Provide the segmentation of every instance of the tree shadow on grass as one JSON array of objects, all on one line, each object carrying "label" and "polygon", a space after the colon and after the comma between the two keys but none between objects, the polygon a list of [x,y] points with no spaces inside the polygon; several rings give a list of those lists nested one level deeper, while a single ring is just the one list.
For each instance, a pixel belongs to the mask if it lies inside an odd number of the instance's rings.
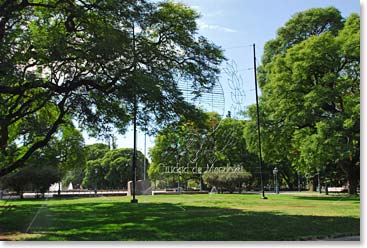
[{"label": "tree shadow on grass", "polygon": [[25,233],[29,225],[32,221],[36,212],[41,208],[42,208],[43,204],[21,205],[10,203],[3,207],[0,212],[0,235],[6,233],[16,231],[16,232]]},{"label": "tree shadow on grass", "polygon": [[[359,234],[360,220],[356,218],[289,215],[275,212],[257,212],[223,208],[186,206],[178,204],[162,203],[145,203],[133,204],[125,202],[103,202],[101,203],[53,204],[43,208],[39,211],[39,215],[35,220],[30,231],[36,234],[42,234],[42,236],[28,237],[27,240],[146,240],[156,240],[160,241],[171,240],[215,240],[219,241],[234,240],[252,241],[259,240],[296,240],[308,237],[317,237],[344,234]],[[29,205],[19,205],[1,217],[1,231],[6,233],[23,232],[33,217],[35,212],[43,205],[40,204]]]},{"label": "tree shadow on grass", "polygon": [[318,196],[294,196],[294,198],[301,200],[307,200],[326,201],[339,201],[355,203],[359,204],[360,202],[360,197],[356,196],[352,196],[340,195],[341,196],[335,195],[322,195]]}]

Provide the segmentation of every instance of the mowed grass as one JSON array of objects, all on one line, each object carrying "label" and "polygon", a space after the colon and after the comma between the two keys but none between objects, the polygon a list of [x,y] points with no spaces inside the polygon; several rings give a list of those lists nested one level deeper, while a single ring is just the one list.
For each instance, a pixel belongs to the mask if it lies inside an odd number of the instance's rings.
[{"label": "mowed grass", "polygon": [[4,207],[5,201],[0,201],[0,239],[5,240],[131,240],[136,241],[159,240],[185,240],[189,241],[208,240],[241,240],[245,241],[268,240],[297,240],[344,235],[358,235],[360,231],[360,201],[359,197],[333,196],[269,195],[267,200],[260,199],[260,195],[182,195],[138,196],[139,204],[130,204],[130,197],[100,197],[94,198],[34,200],[20,200],[8,202]]}]

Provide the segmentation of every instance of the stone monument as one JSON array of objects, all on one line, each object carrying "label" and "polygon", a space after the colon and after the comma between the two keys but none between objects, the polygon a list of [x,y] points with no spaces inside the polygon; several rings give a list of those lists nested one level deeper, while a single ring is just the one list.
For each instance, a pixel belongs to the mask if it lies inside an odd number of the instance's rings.
[{"label": "stone monument", "polygon": [[[137,195],[151,195],[152,193],[150,181],[146,180],[138,180],[137,182],[136,180],[136,184],[135,193]],[[129,181],[128,184],[128,190],[127,195],[130,196],[132,195],[132,185],[133,185],[132,181]]]}]

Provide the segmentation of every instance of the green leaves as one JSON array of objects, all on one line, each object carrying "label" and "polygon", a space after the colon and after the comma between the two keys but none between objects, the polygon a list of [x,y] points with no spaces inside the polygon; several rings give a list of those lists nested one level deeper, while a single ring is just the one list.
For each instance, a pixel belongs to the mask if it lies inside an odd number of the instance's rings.
[{"label": "green leaves", "polygon": [[[127,188],[127,184],[131,179],[132,157],[133,149],[126,148],[109,150],[102,144],[95,144],[87,147],[89,148],[90,156],[85,169],[85,176],[83,180],[83,186],[91,189],[95,187],[106,189],[120,189]],[[137,180],[143,179],[143,166],[145,157],[141,152],[137,152]],[[149,164],[147,160],[147,168],[149,168]]]},{"label": "green leaves", "polygon": [[221,190],[223,193],[224,189],[228,190],[232,194],[237,187],[240,191],[242,187],[242,184],[248,180],[251,176],[251,173],[250,173],[246,171],[242,171],[240,172],[223,172],[219,173],[205,172],[203,175],[203,179],[206,184],[211,187],[215,186],[216,188]]},{"label": "green leaves", "polygon": [[342,17],[339,11],[333,7],[327,8],[313,8],[296,14],[284,25],[286,26],[280,28],[277,33],[277,38],[268,42],[265,46],[264,55],[262,59],[263,65],[265,65],[275,58],[273,56],[280,55],[284,55],[288,49],[308,39],[313,36],[318,36],[326,32],[330,32],[334,37],[343,26]]},{"label": "green leaves", "polygon": [[[221,120],[220,116],[216,113],[206,113],[203,119],[199,119],[195,122],[192,122],[183,120],[172,127],[163,129],[158,135],[155,141],[155,146],[149,151],[152,158],[152,164],[149,169],[149,178],[156,180],[160,180],[178,177],[185,179],[198,179],[200,176],[197,170],[192,168],[198,168],[203,172],[209,167],[236,167],[244,168],[249,171],[254,170],[253,165],[256,161],[256,158],[248,152],[246,142],[243,136],[244,121],[227,118]],[[166,167],[175,168],[188,168],[188,170],[181,173],[174,174],[164,173]],[[239,185],[239,181],[235,179],[236,175],[227,175],[231,190]],[[251,176],[246,174],[246,179]],[[242,178],[239,172],[238,176]],[[225,180],[226,176],[221,179]]]},{"label": "green leaves", "polygon": [[[329,172],[332,167],[341,166],[348,171],[359,159],[359,78],[359,17],[353,13],[346,21],[342,20],[339,12],[333,7],[323,9],[312,9],[297,14],[288,21],[285,26],[279,29],[277,38],[267,43],[264,50],[263,64],[259,69],[259,80],[262,88],[261,107],[264,159],[269,162],[285,161],[299,170],[305,172],[310,172],[327,167]],[[255,113],[250,111],[250,117],[255,118]]]},{"label": "green leaves", "polygon": [[[79,126],[94,136],[102,136],[114,129],[124,133],[132,118],[134,102],[138,102],[139,109],[138,117],[140,126],[145,126],[148,122],[153,123],[151,132],[180,118],[192,119],[199,113],[193,106],[185,102],[177,85],[182,80],[193,86],[193,92],[198,93],[204,88],[211,88],[216,82],[220,64],[224,59],[222,50],[203,37],[198,37],[196,21],[199,16],[196,12],[185,5],[171,2],[125,1],[97,1],[87,0],[85,1],[48,1],[44,2],[24,1],[7,1],[1,5],[0,17],[5,30],[0,35],[0,146],[3,156],[10,156],[10,146],[13,150],[19,145],[15,141],[27,136],[27,146],[18,149],[26,151],[11,164],[0,162],[0,176],[5,174],[24,163],[34,151],[46,145],[57,131],[62,122],[69,118],[78,122]],[[45,118],[44,125],[35,125],[36,119],[49,109],[53,111],[52,118]]]},{"label": "green leaves", "polygon": [[341,48],[341,52],[344,56],[359,60],[360,54],[360,17],[356,14],[351,14],[353,15],[349,16],[345,22],[345,27],[339,32],[338,39],[337,39],[341,44],[340,43]]}]

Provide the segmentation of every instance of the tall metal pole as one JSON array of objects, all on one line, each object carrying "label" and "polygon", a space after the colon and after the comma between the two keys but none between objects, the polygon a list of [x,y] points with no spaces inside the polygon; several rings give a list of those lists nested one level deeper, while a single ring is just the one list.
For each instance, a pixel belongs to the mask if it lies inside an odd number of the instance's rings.
[{"label": "tall metal pole", "polygon": [[144,169],[143,179],[145,182],[146,178],[146,132],[145,130],[144,137],[144,161],[143,168],[144,166],[143,170]]},{"label": "tall metal pole", "polygon": [[[137,107],[138,109],[137,100],[137,87],[136,82],[131,82],[135,84],[134,85],[133,91],[134,95],[133,112],[133,126],[134,144],[133,151],[132,172],[132,192],[133,198],[131,199],[131,203],[138,203],[138,201],[135,197],[136,189],[136,175],[137,145]],[[132,31],[133,35],[133,47],[134,61],[136,57],[135,34],[135,26],[133,21]],[[134,72],[135,74],[136,66],[136,62],[134,65]]]},{"label": "tall metal pole", "polygon": [[133,198],[131,199],[131,203],[138,203],[138,201],[135,197],[136,189],[136,170],[137,152],[137,104],[136,95],[134,101],[133,120],[134,146],[133,150],[132,177],[132,192]]},{"label": "tall metal pole", "polygon": [[260,174],[262,197],[263,199],[267,199],[265,196],[264,188],[263,184],[262,169],[262,160],[261,141],[260,123],[259,112],[258,94],[257,78],[256,59],[255,44],[253,44],[254,65],[254,73],[255,83],[256,101],[257,119],[258,138],[259,159]]}]

